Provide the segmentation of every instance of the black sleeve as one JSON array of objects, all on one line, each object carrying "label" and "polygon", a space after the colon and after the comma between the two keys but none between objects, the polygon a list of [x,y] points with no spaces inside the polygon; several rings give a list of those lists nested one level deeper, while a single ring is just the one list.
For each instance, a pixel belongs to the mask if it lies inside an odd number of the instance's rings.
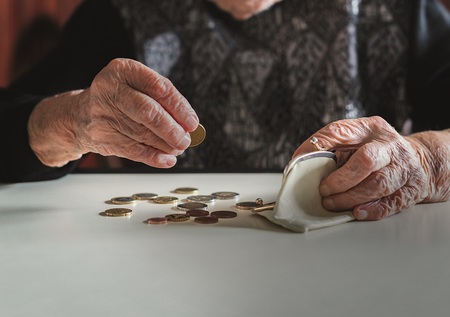
[{"label": "black sleeve", "polygon": [[113,59],[118,57],[135,58],[134,50],[131,37],[116,9],[109,0],[87,0],[78,7],[64,28],[63,35],[59,44],[43,61],[26,74],[11,84],[11,88],[39,95],[51,95],[60,92],[88,87],[97,73]]},{"label": "black sleeve", "polygon": [[31,149],[28,142],[28,133],[27,128],[28,118],[35,105],[41,98],[37,97],[27,96],[23,94],[17,94],[10,90],[0,90],[0,117],[2,122],[0,125],[0,135],[2,139],[3,152],[0,156],[0,182],[19,182],[56,179],[72,171],[77,162],[71,162],[61,168],[51,168],[42,164]]},{"label": "black sleeve", "polygon": [[412,54],[410,60],[408,81],[407,85],[408,97],[413,108],[413,113],[412,117],[413,121],[414,131],[433,130],[438,130],[450,128],[450,118],[447,114],[450,103],[450,15],[446,8],[441,4],[439,0],[419,0],[415,16],[415,26],[413,29],[413,38],[411,50]]},{"label": "black sleeve", "polygon": [[72,162],[61,168],[50,168],[42,164],[34,154],[29,145],[27,127],[28,119],[35,105],[43,98],[60,92],[88,87],[96,74],[113,59],[117,57],[135,58],[131,39],[117,10],[108,0],[88,0],[80,5],[64,28],[62,39],[55,49],[33,68],[5,89],[0,89],[0,138],[4,147],[0,159],[0,182],[16,182],[33,181],[53,179],[61,177],[72,171],[76,166],[77,162]]}]

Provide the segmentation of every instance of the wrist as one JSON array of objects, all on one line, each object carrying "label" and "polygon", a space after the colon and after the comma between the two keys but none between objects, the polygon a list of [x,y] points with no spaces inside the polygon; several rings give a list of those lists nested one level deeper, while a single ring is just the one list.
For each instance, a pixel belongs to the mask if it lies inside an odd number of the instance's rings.
[{"label": "wrist", "polygon": [[65,165],[70,161],[77,160],[85,153],[76,138],[76,114],[81,102],[82,95],[81,91],[73,91],[47,98],[38,103],[30,115],[28,122],[28,127],[29,143],[31,148],[40,161],[45,165],[52,167],[60,167]]},{"label": "wrist", "polygon": [[420,158],[421,163],[428,176],[428,195],[423,199],[423,203],[445,201],[450,198],[450,130],[444,130],[442,131],[431,131],[421,132],[413,134],[407,138],[415,147]]}]

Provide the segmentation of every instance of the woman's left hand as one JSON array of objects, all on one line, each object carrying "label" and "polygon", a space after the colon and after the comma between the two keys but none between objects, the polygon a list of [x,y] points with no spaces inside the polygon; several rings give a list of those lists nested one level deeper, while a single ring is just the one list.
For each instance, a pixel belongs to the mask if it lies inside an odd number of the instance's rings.
[{"label": "woman's left hand", "polygon": [[[390,216],[421,202],[430,202],[447,200],[450,196],[450,130],[424,132],[406,137],[402,136],[381,117],[375,116],[365,118],[340,120],[329,124],[312,135],[317,139],[317,145],[327,150],[334,150],[337,157],[339,168],[323,180],[320,185],[319,190],[323,198],[323,205],[325,209],[332,211],[352,210],[356,220],[377,220]],[[316,150],[309,139],[300,145],[293,156]]]}]

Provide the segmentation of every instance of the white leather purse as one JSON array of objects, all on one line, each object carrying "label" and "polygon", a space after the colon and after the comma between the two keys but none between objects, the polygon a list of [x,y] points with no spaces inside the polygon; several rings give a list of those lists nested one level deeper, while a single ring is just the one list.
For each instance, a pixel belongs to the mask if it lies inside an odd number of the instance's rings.
[{"label": "white leather purse", "polygon": [[351,221],[355,219],[351,211],[339,212],[331,212],[324,209],[322,205],[322,198],[318,190],[320,182],[328,175],[337,169],[336,157],[334,153],[327,151],[312,152],[295,158],[285,167],[281,187],[273,210],[265,210],[257,213],[275,223],[293,231],[302,233],[312,230],[331,226]]}]

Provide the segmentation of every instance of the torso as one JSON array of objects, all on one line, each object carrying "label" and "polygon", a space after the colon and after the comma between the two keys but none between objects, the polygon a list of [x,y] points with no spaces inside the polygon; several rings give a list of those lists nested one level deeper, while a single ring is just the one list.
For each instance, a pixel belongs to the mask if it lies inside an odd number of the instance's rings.
[{"label": "torso", "polygon": [[344,118],[353,118],[375,114],[380,114],[399,129],[408,117],[408,106],[405,100],[405,84],[407,55],[413,3],[409,0],[338,0],[328,1],[306,0],[284,0],[271,9],[243,22],[235,21],[204,0],[159,1],[115,0],[129,26],[136,35],[134,39],[139,58],[142,62],[170,79],[189,101],[198,114],[201,122],[207,128],[207,138],[203,144],[187,151],[179,159],[178,167],[215,170],[233,167],[241,169],[282,169],[287,163],[296,147],[312,133],[331,121]]}]

